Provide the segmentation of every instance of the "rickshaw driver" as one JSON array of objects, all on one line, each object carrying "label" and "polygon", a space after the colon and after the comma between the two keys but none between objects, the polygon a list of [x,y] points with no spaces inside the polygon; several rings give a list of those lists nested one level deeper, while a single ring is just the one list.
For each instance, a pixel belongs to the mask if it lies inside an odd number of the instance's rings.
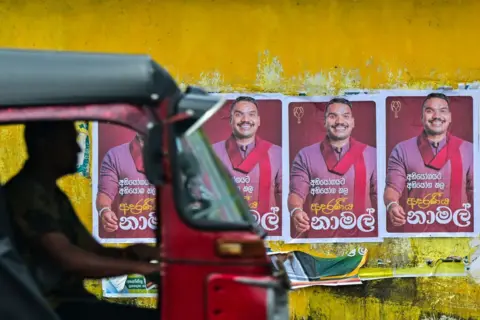
[{"label": "rickshaw driver", "polygon": [[147,262],[158,258],[160,250],[144,245],[136,245],[123,249],[102,247],[89,233],[78,218],[67,196],[61,191],[55,182],[61,177],[76,172],[77,155],[80,151],[77,141],[77,133],[73,122],[62,121],[60,122],[35,122],[26,124],[24,136],[29,157],[20,172],[5,185],[8,206],[13,226],[15,243],[42,292],[62,319],[87,319],[108,317],[114,319],[159,319],[158,310],[137,308],[98,300],[84,290],[83,283],[84,278],[97,278],[112,277],[127,274],[147,274],[160,271],[158,265]]}]

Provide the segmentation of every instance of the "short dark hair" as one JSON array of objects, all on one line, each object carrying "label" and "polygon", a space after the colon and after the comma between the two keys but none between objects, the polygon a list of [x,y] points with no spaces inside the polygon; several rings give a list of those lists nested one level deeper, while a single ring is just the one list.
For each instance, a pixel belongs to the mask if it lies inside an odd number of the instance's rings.
[{"label": "short dark hair", "polygon": [[425,106],[425,103],[429,100],[433,98],[436,98],[441,99],[447,102],[447,105],[450,106],[450,100],[445,94],[441,93],[430,93],[424,100],[422,104],[422,111]]},{"label": "short dark hair", "polygon": [[66,130],[70,129],[75,126],[73,121],[37,121],[33,122],[27,122],[25,125],[24,136],[25,142],[29,156],[36,153],[34,152],[38,152],[38,144],[41,140],[46,139],[52,138],[62,133]]},{"label": "short dark hair", "polygon": [[249,102],[255,105],[257,109],[257,113],[258,111],[258,104],[257,100],[252,97],[246,96],[239,96],[233,101],[230,107],[230,114],[237,103],[242,102]]},{"label": "short dark hair", "polygon": [[344,98],[336,97],[332,99],[326,104],[324,112],[325,118],[327,117],[328,110],[330,105],[337,103],[348,105],[351,111],[353,112],[353,107],[351,102]]}]

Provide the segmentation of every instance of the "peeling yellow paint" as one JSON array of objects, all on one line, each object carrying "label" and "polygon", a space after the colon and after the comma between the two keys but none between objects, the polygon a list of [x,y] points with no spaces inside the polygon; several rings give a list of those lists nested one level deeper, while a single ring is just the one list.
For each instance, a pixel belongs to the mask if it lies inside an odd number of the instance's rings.
[{"label": "peeling yellow paint", "polygon": [[270,92],[284,92],[286,89],[283,77],[283,68],[280,62],[278,57],[271,57],[268,51],[266,51],[260,55],[257,65],[256,85],[261,91]]},{"label": "peeling yellow paint", "polygon": [[[192,84],[200,85],[213,92],[279,92],[287,94],[305,93],[310,95],[335,94],[351,88],[405,88],[426,89],[480,80],[478,57],[480,46],[477,41],[480,2],[472,0],[392,1],[369,0],[256,0],[129,1],[125,0],[0,0],[0,46],[49,49],[149,53],[174,75],[182,88]],[[292,317],[318,319],[441,319],[480,318],[480,287],[465,278],[421,278],[372,281],[358,288],[310,288],[291,293]],[[376,268],[378,258],[390,265],[415,267],[424,264],[427,259],[434,260],[452,255],[463,255],[469,252],[468,239],[387,239],[383,244],[360,244],[369,250],[368,267]],[[3,183],[19,170],[25,156],[20,126],[0,127],[0,179]],[[83,222],[91,229],[91,180],[79,177],[63,179],[60,184],[70,197]],[[288,245],[275,242],[274,248],[285,250],[300,250],[318,255],[342,254],[357,246],[352,244],[332,245]],[[100,289],[97,282],[89,282],[89,289],[99,295]],[[137,304],[154,305],[153,299],[138,299]]]},{"label": "peeling yellow paint", "polygon": [[231,87],[225,84],[223,76],[217,71],[213,71],[215,72],[202,72],[200,75],[200,80],[198,81],[198,85],[206,90],[210,92],[229,92],[233,89]]}]

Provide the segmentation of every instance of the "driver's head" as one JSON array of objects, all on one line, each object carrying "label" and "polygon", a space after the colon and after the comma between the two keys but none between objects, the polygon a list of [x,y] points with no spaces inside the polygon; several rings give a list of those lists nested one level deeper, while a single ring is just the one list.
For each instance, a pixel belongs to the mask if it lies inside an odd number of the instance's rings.
[{"label": "driver's head", "polygon": [[41,166],[46,170],[60,176],[76,172],[77,158],[81,149],[77,142],[77,133],[74,122],[68,121],[44,121],[38,122],[26,123],[25,128],[24,135],[29,157],[37,166]]},{"label": "driver's head", "polygon": [[260,124],[260,119],[257,101],[254,98],[245,96],[240,96],[233,102],[230,108],[230,122],[232,129],[233,135],[238,139],[247,139],[253,137],[256,133]]}]

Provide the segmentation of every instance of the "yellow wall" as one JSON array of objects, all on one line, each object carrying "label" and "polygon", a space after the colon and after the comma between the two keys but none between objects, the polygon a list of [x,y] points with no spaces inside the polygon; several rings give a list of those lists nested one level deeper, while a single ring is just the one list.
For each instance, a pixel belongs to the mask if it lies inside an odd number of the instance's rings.
[{"label": "yellow wall", "polygon": [[[480,79],[478,30],[478,17],[480,2],[473,0],[335,0],[208,0],[136,0],[0,0],[0,46],[50,49],[148,53],[163,64],[181,83],[199,84],[213,90],[227,91],[235,90],[293,93],[304,91],[310,94],[331,94],[348,87],[385,88],[399,87],[422,88]],[[315,319],[421,319],[426,312],[438,312],[427,319],[440,319],[441,314],[451,314],[450,319],[480,317],[480,289],[465,279],[438,279],[420,278],[366,283],[363,287],[332,289],[317,288],[294,292],[291,299],[292,316],[310,316]],[[467,240],[419,240],[390,240],[381,245],[368,245],[371,264],[376,258],[391,259],[401,265],[408,261],[423,262],[426,257],[433,259],[450,255],[464,255],[468,250]],[[0,128],[0,178],[3,182],[19,169],[24,154],[18,153],[20,127]],[[85,222],[90,226],[91,212],[90,181],[82,178],[62,182]],[[295,247],[311,252],[341,252],[350,246],[304,246]],[[152,299],[141,301],[151,305]],[[295,246],[284,246],[288,250]]]}]

